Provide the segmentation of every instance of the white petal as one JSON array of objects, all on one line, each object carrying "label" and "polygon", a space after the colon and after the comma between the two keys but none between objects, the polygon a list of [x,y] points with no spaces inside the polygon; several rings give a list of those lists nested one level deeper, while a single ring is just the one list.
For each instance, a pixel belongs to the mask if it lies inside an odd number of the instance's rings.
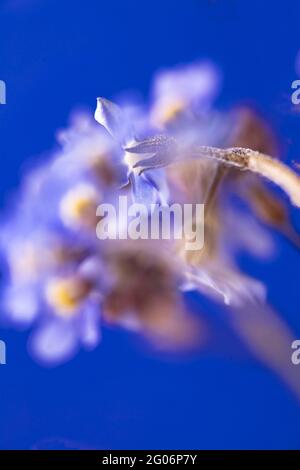
[{"label": "white petal", "polygon": [[29,348],[33,356],[39,361],[45,364],[52,365],[57,365],[60,363],[70,360],[78,350],[78,340],[75,328],[71,322],[59,319],[51,319],[32,334],[29,343]]},{"label": "white petal", "polygon": [[128,124],[128,120],[126,116],[123,112],[121,108],[114,103],[104,98],[97,98],[97,107],[95,113],[95,120],[104,127],[111,134],[114,139],[122,145],[126,145],[129,141],[133,139],[133,133]]}]

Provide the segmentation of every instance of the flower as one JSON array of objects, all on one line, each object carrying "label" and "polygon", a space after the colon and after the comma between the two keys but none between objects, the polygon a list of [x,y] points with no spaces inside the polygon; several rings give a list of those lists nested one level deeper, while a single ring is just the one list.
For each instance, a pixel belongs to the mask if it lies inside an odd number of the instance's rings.
[{"label": "flower", "polygon": [[136,141],[135,134],[136,130],[130,122],[129,124],[125,112],[119,106],[104,98],[98,98],[95,116],[96,121],[104,127],[119,145],[120,158],[120,162],[124,163],[127,167],[127,177],[132,189],[135,202],[142,202],[149,205],[158,202],[165,203],[168,195],[163,173],[156,171],[151,172],[147,175],[141,175],[135,167],[135,163],[140,158],[132,152],[127,151],[126,147]]},{"label": "flower", "polygon": [[101,268],[97,265],[97,278],[89,265],[95,261],[87,259],[74,271],[49,277],[43,286],[43,298],[40,312],[42,314],[37,327],[30,339],[29,346],[34,357],[46,364],[55,365],[72,357],[78,350],[80,345],[89,350],[93,349],[98,344],[100,337],[101,303],[101,293],[104,289],[105,281],[101,286]]},{"label": "flower", "polygon": [[101,273],[101,249],[99,241],[94,235],[97,222],[96,208],[103,198],[108,198],[111,190],[122,183],[122,169],[115,163],[115,149],[96,125],[81,117],[68,132],[61,133],[59,138],[63,143],[62,149],[53,156],[51,160],[32,172],[25,181],[19,203],[12,211],[2,228],[1,243],[8,267],[8,276],[4,297],[4,304],[7,316],[16,323],[26,326],[34,325],[35,329],[30,340],[30,347],[33,354],[44,363],[56,364],[69,358],[77,351],[80,344],[88,348],[95,347],[100,338],[101,298],[106,285]]},{"label": "flower", "polygon": [[[138,332],[160,347],[180,348],[195,344],[196,337],[204,339],[208,329],[204,316],[195,319],[185,306],[184,292],[194,290],[222,306],[232,327],[258,358],[282,376],[295,391],[300,394],[294,370],[284,371],[280,357],[273,352],[269,334],[273,334],[282,351],[290,346],[290,330],[272,309],[266,306],[266,288],[263,283],[241,272],[236,261],[236,253],[242,248],[260,256],[270,256],[274,244],[265,226],[273,226],[299,247],[298,235],[289,220],[288,210],[266,185],[264,179],[274,183],[287,193],[293,205],[300,206],[300,177],[277,157],[276,140],[263,119],[253,110],[242,108],[221,112],[215,109],[214,100],[219,90],[220,74],[214,66],[205,62],[161,72],[155,81],[152,103],[148,112],[139,109],[142,120],[132,119],[127,110],[104,98],[98,98],[95,117],[100,126],[83,115],[77,115],[69,129],[59,132],[60,147],[48,161],[30,174],[26,179],[18,202],[2,227],[0,244],[8,268],[3,301],[8,320],[32,328],[29,344],[32,355],[45,364],[57,364],[74,356],[80,347],[92,349],[100,342],[102,324],[117,326]],[[169,203],[205,203],[205,245],[203,250],[187,251],[185,240],[103,240],[96,237],[98,204],[113,203],[119,195],[148,206],[154,203],[165,204]],[[237,207],[233,200],[233,194],[249,207]],[[263,223],[262,227],[253,216],[253,212]],[[123,227],[113,227],[121,234]]]},{"label": "flower", "polygon": [[110,246],[107,250],[105,258],[113,281],[103,304],[103,316],[109,323],[122,325],[127,328],[143,333],[161,347],[182,345],[187,346],[193,344],[200,326],[186,311],[180,287],[184,281],[184,267],[175,261],[174,254],[170,251],[171,245],[147,240],[138,240],[134,242],[128,240],[116,245]]},{"label": "flower", "polygon": [[155,77],[152,91],[154,104],[151,109],[151,119],[155,126],[163,128],[176,121],[186,119],[192,122],[194,112],[204,115],[211,106],[219,91],[221,79],[219,71],[215,65],[207,61],[208,62],[198,62],[160,71]]}]

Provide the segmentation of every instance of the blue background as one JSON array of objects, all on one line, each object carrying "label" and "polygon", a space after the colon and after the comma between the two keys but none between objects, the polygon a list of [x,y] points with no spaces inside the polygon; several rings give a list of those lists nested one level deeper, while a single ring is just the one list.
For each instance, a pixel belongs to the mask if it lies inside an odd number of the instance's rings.
[{"label": "blue background", "polygon": [[[0,187],[3,208],[11,191],[17,187],[27,164],[54,146],[55,131],[67,124],[70,113],[77,105],[93,110],[96,96],[113,97],[122,90],[139,90],[146,96],[152,75],[158,68],[201,58],[211,58],[223,69],[225,86],[219,104],[228,106],[249,99],[262,109],[278,131],[288,158],[298,158],[300,153],[299,119],[290,104],[291,82],[296,79],[295,58],[300,45],[299,30],[300,3],[296,0],[265,2],[254,0],[109,0],[1,0],[0,5],[0,78],[7,82],[7,106],[0,106],[0,154],[1,158]],[[93,353],[81,353],[72,362],[55,369],[44,369],[33,362],[26,352],[26,333],[3,329],[0,336],[7,342],[8,364],[0,367],[0,448],[67,448],[130,449],[147,448],[300,448],[300,406],[278,378],[256,362],[228,332],[230,348],[217,348],[183,357],[161,356],[127,333],[115,330],[104,330],[102,345]],[[300,336],[299,254],[277,236],[281,254],[270,264],[242,259],[243,268],[264,281],[268,287],[270,300]],[[188,300],[195,311],[206,309],[208,314],[218,317],[212,307],[191,296]]]}]

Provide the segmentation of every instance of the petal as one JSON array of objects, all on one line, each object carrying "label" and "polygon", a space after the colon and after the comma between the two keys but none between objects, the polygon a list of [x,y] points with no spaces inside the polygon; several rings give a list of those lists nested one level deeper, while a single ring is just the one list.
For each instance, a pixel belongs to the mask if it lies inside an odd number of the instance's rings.
[{"label": "petal", "polygon": [[87,306],[82,314],[80,321],[80,338],[84,346],[88,348],[88,349],[92,349],[96,347],[100,341],[101,337],[99,329],[99,321],[100,317],[99,306],[97,303],[92,303]]},{"label": "petal", "polygon": [[178,151],[180,150],[176,140],[167,136],[157,135],[159,136],[152,137],[143,141],[136,143],[125,149],[127,152],[135,154],[142,154],[147,157],[135,163],[134,168],[141,168],[141,173],[147,169],[163,167],[177,160],[180,152]]},{"label": "petal", "polygon": [[152,169],[156,169],[161,168],[165,166],[169,163],[167,159],[162,154],[158,153],[153,156],[145,159],[142,159],[136,163],[133,167],[134,168],[140,169],[140,174],[141,174],[145,171]]},{"label": "petal", "polygon": [[167,205],[170,197],[169,188],[165,174],[166,173],[162,170],[158,169],[157,170],[149,171],[145,174],[143,175],[147,181],[155,187],[158,193],[159,200],[162,205]]},{"label": "petal", "polygon": [[126,148],[125,150],[132,153],[142,154],[147,153],[155,153],[162,150],[162,149],[167,150],[172,150],[174,151],[177,147],[177,143],[175,139],[167,136],[162,135],[158,135],[133,144]]},{"label": "petal", "polygon": [[45,365],[54,366],[69,360],[74,356],[78,349],[78,340],[74,324],[68,321],[57,319],[52,319],[46,323],[33,333],[29,341],[29,349],[34,358]]},{"label": "petal", "polygon": [[19,324],[26,326],[33,322],[37,316],[39,312],[39,304],[36,291],[32,286],[20,286],[18,285],[9,287],[4,296],[4,307],[10,320]]},{"label": "petal", "polygon": [[155,78],[154,87],[155,103],[157,107],[162,102],[173,100],[178,101],[182,101],[189,106],[196,105],[202,110],[205,103],[212,103],[219,91],[221,82],[221,75],[219,69],[211,62],[206,61],[204,62],[197,62],[181,66],[182,65],[161,71]]},{"label": "petal", "polygon": [[129,141],[133,139],[133,132],[130,125],[128,125],[127,119],[125,114],[119,106],[112,102],[104,98],[97,98],[97,107],[95,113],[95,118],[98,123],[105,127],[107,131],[111,134],[114,139],[122,145],[126,145]]},{"label": "petal", "polygon": [[154,185],[150,183],[150,181],[145,178],[144,179],[144,175],[138,175],[131,173],[129,178],[132,186],[133,198],[135,203],[141,203],[144,205],[149,206],[153,204],[157,203],[158,197],[158,193]]}]

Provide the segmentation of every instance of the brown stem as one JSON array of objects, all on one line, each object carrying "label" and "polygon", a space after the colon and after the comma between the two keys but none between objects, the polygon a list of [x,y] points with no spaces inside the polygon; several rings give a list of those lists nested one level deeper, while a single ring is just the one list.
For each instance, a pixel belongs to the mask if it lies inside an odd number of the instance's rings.
[{"label": "brown stem", "polygon": [[223,164],[218,164],[216,170],[215,174],[210,185],[204,202],[205,206],[205,217],[206,217],[209,211],[213,206],[221,183],[225,175],[228,171],[228,167],[227,169]]}]

